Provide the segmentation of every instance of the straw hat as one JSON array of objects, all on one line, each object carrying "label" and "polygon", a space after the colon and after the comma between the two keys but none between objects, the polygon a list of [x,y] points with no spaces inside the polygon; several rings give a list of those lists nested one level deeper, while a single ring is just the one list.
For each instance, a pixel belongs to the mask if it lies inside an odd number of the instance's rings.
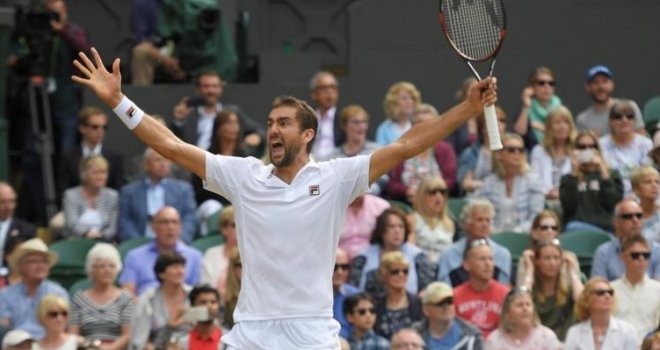
[{"label": "straw hat", "polygon": [[12,270],[16,271],[16,270],[21,259],[27,255],[37,253],[47,256],[49,265],[50,266],[54,265],[58,261],[58,256],[56,253],[49,251],[48,247],[40,238],[34,238],[21,243],[10,256],[9,264]]}]

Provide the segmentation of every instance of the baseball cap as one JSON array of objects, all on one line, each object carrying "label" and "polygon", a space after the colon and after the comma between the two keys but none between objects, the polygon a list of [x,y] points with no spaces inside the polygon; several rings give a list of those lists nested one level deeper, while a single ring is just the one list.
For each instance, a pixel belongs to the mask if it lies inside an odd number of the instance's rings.
[{"label": "baseball cap", "polygon": [[427,304],[431,303],[434,304],[439,302],[449,297],[453,297],[453,292],[452,288],[448,285],[442,282],[434,282],[429,284],[426,288],[422,293],[422,303]]},{"label": "baseball cap", "polygon": [[4,349],[11,346],[15,346],[20,344],[28,340],[34,340],[29,333],[23,330],[11,330],[5,335],[2,341],[2,349]]},{"label": "baseball cap", "polygon": [[601,74],[611,79],[613,78],[613,75],[611,71],[607,66],[603,65],[597,65],[590,68],[587,73],[587,82],[591,82],[597,75]]}]

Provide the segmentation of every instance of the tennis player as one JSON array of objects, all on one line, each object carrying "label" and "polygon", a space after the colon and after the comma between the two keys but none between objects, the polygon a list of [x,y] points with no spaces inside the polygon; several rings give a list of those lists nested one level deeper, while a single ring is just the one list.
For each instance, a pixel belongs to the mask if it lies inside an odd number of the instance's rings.
[{"label": "tennis player", "polygon": [[265,165],[258,159],[214,155],[180,140],[168,128],[146,114],[122,93],[119,59],[114,60],[111,71],[107,71],[97,50],[91,49],[91,59],[81,52],[74,64],[82,73],[84,77],[72,76],[74,81],[90,89],[109,106],[136,136],[154,150],[205,180],[204,187],[230,200],[234,205],[242,267],[242,284],[238,302],[234,315],[235,327],[221,339],[229,350],[280,349],[291,350],[340,349],[338,339],[339,325],[332,317],[333,296],[331,279],[340,230],[347,207],[358,195],[368,191],[369,185],[399,163],[433,146],[470,118],[480,115],[485,106],[496,102],[496,79],[488,78],[472,86],[467,100],[449,110],[442,117],[416,125],[396,142],[379,149],[369,156],[359,156],[316,163],[310,155],[318,124],[314,111],[304,101],[288,96],[276,98],[267,120],[267,142],[271,165]]}]

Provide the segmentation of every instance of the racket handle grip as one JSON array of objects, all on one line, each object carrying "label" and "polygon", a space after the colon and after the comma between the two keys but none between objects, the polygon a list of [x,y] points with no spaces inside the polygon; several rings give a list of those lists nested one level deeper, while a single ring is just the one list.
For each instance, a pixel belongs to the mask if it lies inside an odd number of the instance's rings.
[{"label": "racket handle grip", "polygon": [[499,150],[503,148],[500,137],[499,129],[498,125],[498,121],[494,104],[489,106],[484,107],[484,113],[489,141],[491,151],[492,150]]}]

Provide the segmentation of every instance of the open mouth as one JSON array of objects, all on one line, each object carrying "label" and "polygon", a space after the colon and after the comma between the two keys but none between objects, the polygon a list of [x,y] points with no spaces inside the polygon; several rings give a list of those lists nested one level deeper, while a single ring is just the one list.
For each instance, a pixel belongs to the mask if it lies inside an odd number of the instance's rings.
[{"label": "open mouth", "polygon": [[276,157],[281,156],[284,154],[284,145],[282,142],[276,141],[277,142],[272,142],[271,145],[270,150],[271,148],[271,153],[272,157]]}]

